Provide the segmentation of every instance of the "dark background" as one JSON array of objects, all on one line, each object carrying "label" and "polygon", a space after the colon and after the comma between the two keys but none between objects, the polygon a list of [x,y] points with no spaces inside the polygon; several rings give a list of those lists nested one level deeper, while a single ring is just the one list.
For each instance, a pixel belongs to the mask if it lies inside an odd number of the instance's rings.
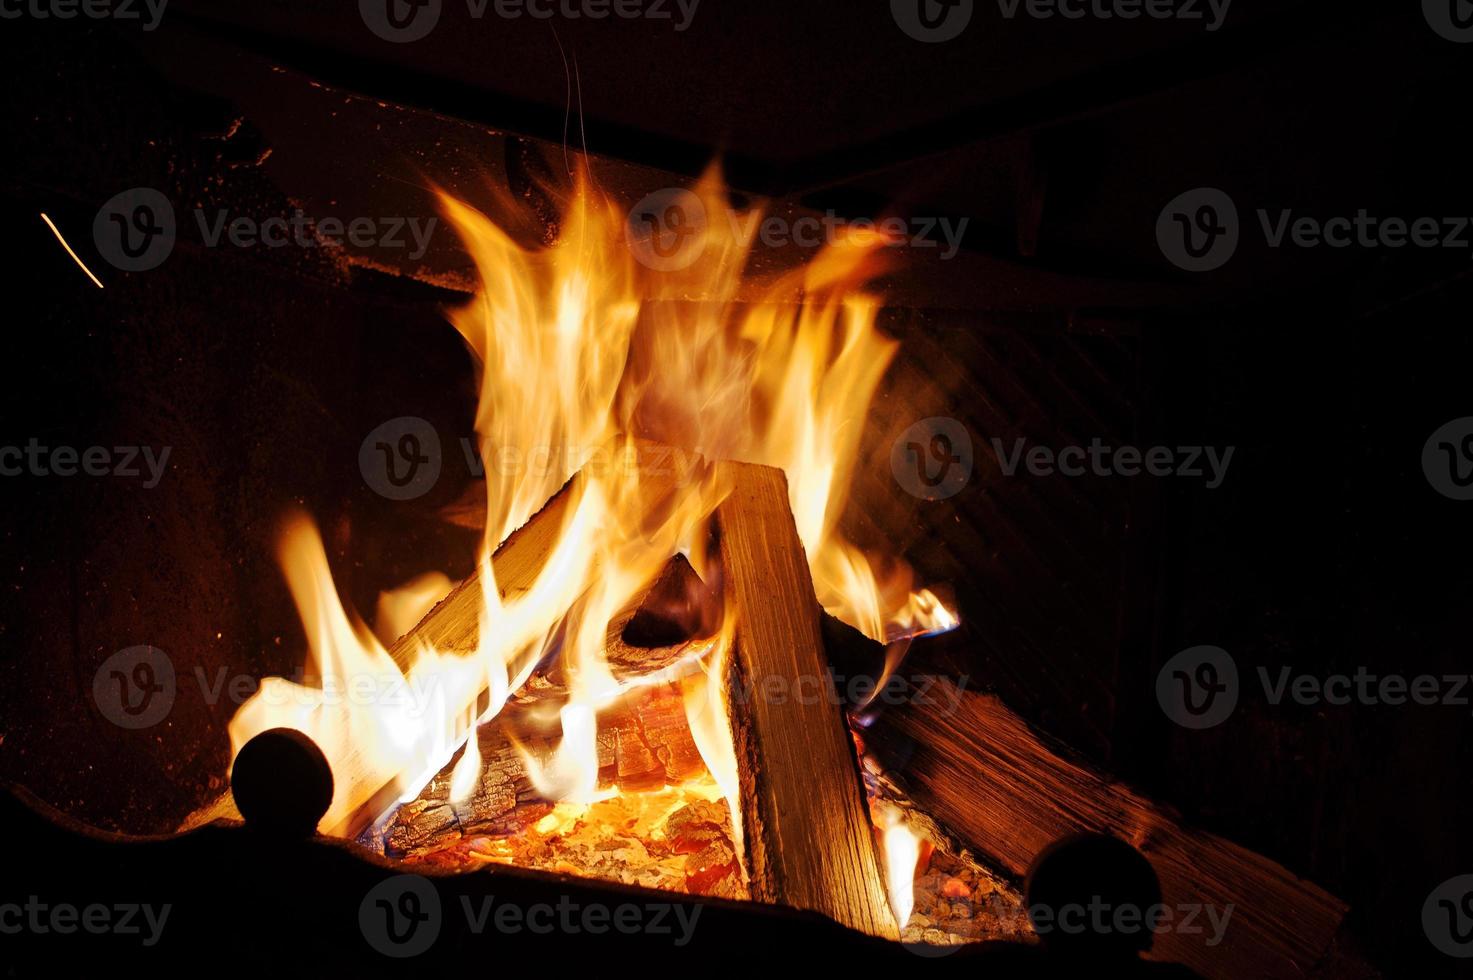
[{"label": "dark background", "polygon": [[[1468,670],[1469,505],[1438,495],[1420,470],[1426,438],[1470,408],[1469,249],[1268,249],[1254,211],[1442,217],[1473,214],[1464,141],[1472,48],[1439,38],[1417,4],[1234,3],[1218,32],[1190,23],[1005,20],[983,3],[960,39],[924,46],[899,31],[885,2],[702,2],[689,32],[647,22],[471,21],[454,1],[429,39],[395,46],[371,35],[352,4],[172,2],[155,32],[109,21],[0,22],[6,80],[0,183],[10,369],[0,397],[0,444],[172,446],[169,471],[155,490],[122,478],[3,477],[4,559],[0,566],[0,774],[97,827],[162,833],[223,789],[230,703],[207,703],[192,675],[288,673],[301,663],[304,639],[273,559],[274,532],[288,507],[302,506],[321,524],[344,596],[367,615],[378,592],[423,571],[468,572],[476,537],[441,518],[473,481],[452,453],[433,493],[407,504],[378,498],[358,473],[357,447],[375,425],[404,414],[429,418],[449,443],[470,432],[474,394],[470,360],[440,311],[463,298],[470,264],[443,230],[422,263],[368,250],[206,248],[187,222],[167,263],[147,273],[118,273],[97,254],[89,228],[100,204],[130,186],[157,187],[176,205],[249,215],[434,216],[431,181],[489,206],[491,186],[512,186],[538,212],[532,177],[557,170],[567,118],[568,64],[576,62],[585,139],[610,190],[631,202],[723,158],[734,187],[794,207],[970,219],[965,251],[951,262],[910,254],[887,283],[885,324],[905,345],[874,412],[851,532],[865,543],[903,548],[927,581],[953,585],[967,626],[935,647],[1049,733],[1203,826],[1262,852],[1352,903],[1351,928],[1371,959],[1392,976],[1454,976],[1421,932],[1421,902],[1444,879],[1470,871],[1470,706],[1271,706],[1251,682],[1231,720],[1204,733],[1173,726],[1155,702],[1159,666],[1183,648],[1208,643],[1230,650],[1242,672],[1441,674]],[[1022,436],[1034,444],[1234,445],[1228,481],[1004,477],[988,443]],[[163,725],[127,733],[101,717],[92,699],[92,675],[112,652],[140,643],[166,650],[181,673],[178,700]],[[887,464],[892,441],[914,421],[939,414],[963,421],[976,447],[976,473],[955,499],[923,504],[897,488]],[[1154,230],[1165,202],[1197,186],[1221,187],[1239,204],[1243,243],[1223,269],[1191,275],[1163,259]],[[107,287],[95,289],[38,219],[45,211]]]}]

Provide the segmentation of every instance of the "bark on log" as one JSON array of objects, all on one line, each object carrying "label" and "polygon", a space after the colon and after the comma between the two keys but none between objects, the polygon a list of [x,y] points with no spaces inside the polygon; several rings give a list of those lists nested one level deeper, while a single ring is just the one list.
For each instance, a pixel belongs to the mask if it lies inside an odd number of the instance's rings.
[{"label": "bark on log", "polygon": [[1108,832],[1129,842],[1146,854],[1160,878],[1166,906],[1194,905],[1232,911],[1219,946],[1207,947],[1213,931],[1199,914],[1200,934],[1173,929],[1156,937],[1154,957],[1188,965],[1206,977],[1301,978],[1329,952],[1347,908],[1340,900],[1264,857],[1214,835],[1182,828],[1176,814],[1064,755],[991,695],[958,690],[941,680],[950,689],[930,692],[923,705],[910,701],[887,710],[864,735],[867,752],[902,782],[914,802],[1006,871],[1022,877],[1041,850],[1059,838],[1083,832]]},{"label": "bark on log", "polygon": [[729,664],[730,720],[738,763],[744,856],[754,899],[821,912],[843,924],[873,935],[898,938],[898,929],[888,905],[853,742],[834,692],[820,630],[820,613],[805,555],[789,507],[786,478],[780,469],[725,462],[733,491],[717,511],[725,597],[736,609],[735,645]]}]

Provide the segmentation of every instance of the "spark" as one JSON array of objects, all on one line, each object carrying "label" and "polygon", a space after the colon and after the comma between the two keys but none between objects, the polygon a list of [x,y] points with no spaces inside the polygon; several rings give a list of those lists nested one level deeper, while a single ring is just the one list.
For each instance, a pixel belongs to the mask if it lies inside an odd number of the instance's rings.
[{"label": "spark", "polygon": [[55,236],[66,252],[99,289],[104,289],[103,285],[69,245],[59,230],[46,213],[42,212],[40,216]]}]

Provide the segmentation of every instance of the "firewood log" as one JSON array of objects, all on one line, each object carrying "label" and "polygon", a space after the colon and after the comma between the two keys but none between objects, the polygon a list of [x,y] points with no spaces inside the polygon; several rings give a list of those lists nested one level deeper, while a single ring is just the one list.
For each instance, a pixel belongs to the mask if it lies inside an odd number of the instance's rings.
[{"label": "firewood log", "polygon": [[1300,978],[1328,953],[1348,906],[1268,859],[1214,835],[1185,828],[1174,813],[1069,757],[989,694],[958,690],[942,679],[943,687],[890,706],[863,735],[868,754],[901,782],[911,799],[1001,869],[1021,877],[1048,843],[1083,831],[1114,834],[1142,851],[1158,873],[1166,906],[1213,907],[1220,916],[1231,906],[1230,918],[1217,946],[1206,945],[1213,934],[1203,913],[1196,916],[1201,932],[1172,929],[1157,936],[1153,956],[1188,965],[1206,977]]},{"label": "firewood log", "polygon": [[738,762],[744,856],[754,899],[821,912],[846,925],[875,936],[899,937],[887,900],[854,746],[830,676],[820,628],[820,613],[803,548],[789,507],[786,478],[780,469],[726,462],[733,491],[717,511],[725,600],[735,607],[735,643],[729,662],[730,724]]}]

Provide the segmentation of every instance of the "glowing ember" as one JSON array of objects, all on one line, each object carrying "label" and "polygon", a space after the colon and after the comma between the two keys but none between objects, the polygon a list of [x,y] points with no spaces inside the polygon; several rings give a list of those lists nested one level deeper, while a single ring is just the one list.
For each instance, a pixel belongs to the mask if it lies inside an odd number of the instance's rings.
[{"label": "glowing ember", "polygon": [[510,865],[689,894],[747,898],[746,887],[730,836],[729,811],[721,801],[721,789],[709,778],[696,778],[681,786],[615,796],[592,804],[560,803],[535,824],[515,835],[472,835],[410,858],[406,863],[467,871],[493,864]]}]

